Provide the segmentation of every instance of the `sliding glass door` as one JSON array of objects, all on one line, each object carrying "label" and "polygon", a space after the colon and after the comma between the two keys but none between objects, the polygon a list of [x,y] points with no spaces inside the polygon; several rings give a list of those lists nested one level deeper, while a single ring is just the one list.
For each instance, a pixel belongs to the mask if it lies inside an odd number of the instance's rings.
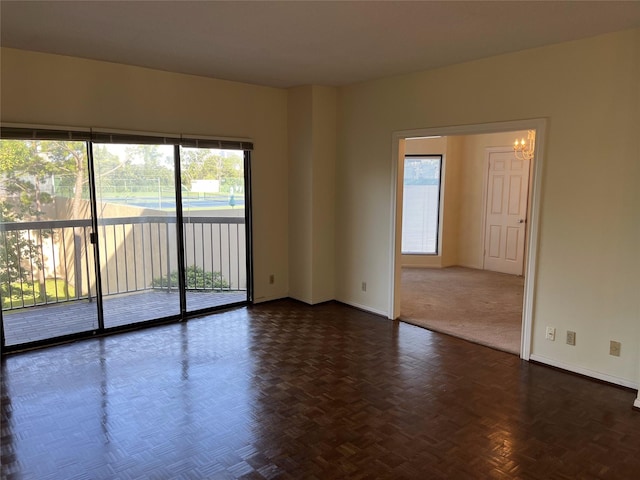
[{"label": "sliding glass door", "polygon": [[180,151],[181,167],[182,203],[186,305],[187,311],[194,311],[247,301],[248,291],[246,237],[245,166],[243,151],[208,148],[196,148],[182,147]]},{"label": "sliding glass door", "polygon": [[94,143],[93,147],[98,233],[98,243],[100,251],[100,278],[102,287],[104,326],[110,328],[167,317],[181,315],[178,276],[174,155],[174,147],[170,145],[104,144]]},{"label": "sliding glass door", "polygon": [[251,143],[229,140],[193,139],[174,136],[4,127],[0,131],[0,298],[2,302],[1,328],[3,351],[106,332],[149,322],[183,319],[190,315],[251,301],[251,267],[249,163]]},{"label": "sliding glass door", "polygon": [[92,230],[90,202],[87,145],[84,141],[70,141],[2,139],[0,143],[0,297],[2,304],[3,333],[6,346],[20,345],[97,330],[99,326],[96,299],[94,248],[90,241]]}]

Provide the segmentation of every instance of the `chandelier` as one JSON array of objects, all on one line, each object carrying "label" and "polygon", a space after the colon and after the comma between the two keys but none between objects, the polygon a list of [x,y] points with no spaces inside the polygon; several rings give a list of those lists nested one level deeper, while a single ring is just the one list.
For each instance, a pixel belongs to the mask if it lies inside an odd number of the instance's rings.
[{"label": "chandelier", "polygon": [[535,130],[528,130],[527,141],[523,138],[520,140],[515,139],[514,148],[514,153],[517,159],[522,160],[528,160],[532,159],[534,155],[535,141]]}]

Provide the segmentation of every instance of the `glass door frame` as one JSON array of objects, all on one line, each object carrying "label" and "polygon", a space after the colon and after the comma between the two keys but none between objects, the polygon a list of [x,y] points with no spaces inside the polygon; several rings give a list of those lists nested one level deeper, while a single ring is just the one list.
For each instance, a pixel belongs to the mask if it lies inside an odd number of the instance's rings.
[{"label": "glass door frame", "polygon": [[[89,215],[81,218],[74,215],[68,219],[32,220],[25,222],[31,239],[30,231],[40,229],[40,239],[36,249],[35,261],[31,250],[29,254],[29,261],[33,270],[33,263],[40,262],[44,265],[43,238],[49,238],[50,245],[46,248],[50,251],[53,267],[53,278],[47,276],[43,266],[37,266],[43,273],[44,286],[48,280],[54,279],[55,300],[49,300],[48,291],[43,294],[48,298],[43,302],[25,306],[24,296],[22,300],[22,308],[33,309],[41,309],[49,306],[71,304],[79,300],[86,301],[95,308],[95,315],[81,317],[89,324],[67,325],[71,332],[7,345],[6,327],[5,322],[7,315],[0,308],[0,355],[93,336],[100,330],[99,285],[92,286],[91,282],[95,282],[97,250],[92,240],[94,227],[92,208],[95,203],[90,185],[92,180],[90,146],[90,130],[68,131],[56,129],[24,128],[17,126],[2,124],[0,132],[0,140],[13,141],[25,141],[49,143],[61,142],[84,143],[83,147],[85,164],[81,171],[86,175]],[[69,268],[76,272],[71,275],[76,279],[86,277],[86,297],[82,295],[83,282],[71,284],[77,295],[73,300],[65,290],[69,285]],[[65,291],[62,295],[63,301],[58,298],[60,273],[56,267],[56,250],[58,254],[58,267],[64,266],[63,280]],[[70,229],[74,232],[74,243],[71,247],[67,246],[65,231]],[[75,242],[78,238],[75,234],[76,228],[84,228],[80,248]],[[70,267],[67,263],[69,249],[75,259]],[[50,224],[49,226],[33,227],[38,223]],[[54,239],[56,230],[60,230],[58,241]],[[84,262],[77,263],[78,256],[84,256]],[[42,231],[48,231],[47,237],[42,237]],[[84,248],[84,255],[77,251]],[[42,281],[38,291],[42,292]],[[90,265],[94,267],[94,272],[90,270]],[[94,288],[96,296],[91,295]],[[62,223],[55,227],[53,223]],[[86,264],[86,272],[82,273]],[[34,282],[34,273],[31,277]]]},{"label": "glass door frame", "polygon": [[[207,145],[195,148],[210,148],[222,150],[242,151],[244,207],[243,223],[245,227],[244,250],[245,259],[243,267],[246,278],[246,292],[242,301],[236,301],[220,305],[215,305],[190,309],[187,297],[188,286],[181,287],[181,296],[184,296],[184,308],[181,313],[185,319],[204,315],[217,310],[226,309],[253,303],[254,288],[253,275],[253,248],[252,225],[251,160],[251,150],[243,149],[225,149],[218,146]],[[176,212],[179,217],[178,223],[182,242],[182,248],[179,254],[179,263],[184,270],[181,274],[181,280],[185,281],[187,268],[186,261],[188,247],[185,243],[185,225],[191,222],[185,220],[182,197],[182,167],[180,149],[184,145],[177,145],[176,150],[176,190],[177,194],[176,199],[177,205]],[[193,144],[187,146],[193,148]],[[211,242],[213,247],[213,238]],[[238,279],[240,275],[238,271]]]},{"label": "glass door frame", "polygon": [[98,331],[104,331],[103,297],[102,294],[102,277],[100,267],[100,250],[98,247],[98,219],[96,195],[95,172],[93,158],[93,141],[87,141],[87,154],[89,191],[91,215],[91,225],[92,231],[90,235],[90,243],[93,247],[94,257],[94,265],[96,292],[96,300],[98,320]]},{"label": "glass door frame", "polygon": [[253,263],[253,235],[252,212],[252,203],[251,151],[245,149],[243,152],[244,167],[245,213],[245,232],[246,254],[247,295],[246,304],[253,304],[254,298],[254,286]]},{"label": "glass door frame", "polygon": [[[92,159],[95,189],[97,247],[99,251],[99,271],[103,273],[99,282],[101,287],[103,331],[108,332],[133,329],[140,325],[165,322],[183,318],[181,299],[183,273],[177,258],[181,250],[176,188],[176,170],[177,138],[172,142],[160,142],[142,137],[122,135],[115,140],[103,138],[93,140]],[[168,168],[170,187],[169,203],[176,203],[176,211],[144,211],[155,207],[136,205],[136,193],[147,193],[146,171],[148,156],[154,161],[162,163],[153,165],[159,169]],[[114,156],[118,157],[118,161],[127,165],[142,166],[143,170],[123,179],[125,188],[121,191],[117,188],[107,193],[102,192],[113,181],[118,182],[118,178],[110,178],[108,174],[116,170],[107,168],[106,175],[100,171],[106,160]],[[138,213],[118,210],[121,205],[128,207],[141,207]],[[149,294],[135,299],[126,295],[131,293]],[[154,312],[159,313],[158,304],[163,304],[162,316],[155,316]],[[154,265],[159,269],[160,275],[154,278]],[[140,301],[145,308],[137,308],[136,300]],[[141,164],[136,158],[139,154],[143,157]],[[120,311],[132,312],[124,317]],[[142,194],[141,199],[146,202],[147,196]],[[162,292],[166,293],[167,297],[160,299]],[[146,236],[150,250],[146,250]],[[172,278],[177,269],[177,279]],[[142,237],[136,236],[137,230]],[[145,257],[145,250],[150,253]]]},{"label": "glass door frame", "polygon": [[177,255],[179,291],[180,315],[181,319],[184,319],[187,311],[186,306],[186,292],[185,271],[184,260],[185,256],[184,247],[184,221],[182,203],[182,177],[180,155],[180,144],[174,145],[174,184],[176,208],[176,227]]}]

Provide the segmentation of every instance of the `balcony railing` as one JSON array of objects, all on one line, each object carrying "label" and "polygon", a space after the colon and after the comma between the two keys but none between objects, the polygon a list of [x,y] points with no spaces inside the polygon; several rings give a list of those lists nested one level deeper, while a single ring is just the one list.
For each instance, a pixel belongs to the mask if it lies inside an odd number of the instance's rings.
[{"label": "balcony railing", "polygon": [[[94,250],[91,244],[91,220],[60,220],[13,223],[0,223],[0,290],[4,310],[84,299],[92,300],[97,295]],[[154,289],[178,289],[176,218],[169,216],[138,216],[100,219],[97,234],[100,251],[100,271],[104,296]],[[185,250],[186,286],[188,290],[227,291],[245,291],[247,283],[245,263],[246,255],[244,217],[185,217],[183,232]]]}]

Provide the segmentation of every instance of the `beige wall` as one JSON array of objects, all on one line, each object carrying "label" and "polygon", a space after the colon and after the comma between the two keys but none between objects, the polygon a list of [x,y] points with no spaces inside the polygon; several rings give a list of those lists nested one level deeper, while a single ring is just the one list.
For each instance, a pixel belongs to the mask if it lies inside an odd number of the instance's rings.
[{"label": "beige wall", "polygon": [[311,304],[312,290],[312,212],[313,204],[312,200],[313,162],[312,152],[313,102],[311,85],[288,89],[288,125],[289,189],[289,217],[288,221],[289,235],[289,276],[290,284],[289,295],[294,298]]},{"label": "beige wall", "polygon": [[460,181],[463,159],[463,155],[462,144],[460,138],[455,136],[451,136],[447,138],[447,155],[444,162],[443,188],[442,227],[442,257],[441,266],[444,267],[452,266],[458,264],[458,252],[457,248],[459,233],[459,220],[461,196]]},{"label": "beige wall", "polygon": [[312,299],[313,304],[335,299],[335,220],[336,210],[335,193],[336,149],[337,127],[337,89],[330,87],[313,86],[313,136],[312,141],[314,154],[312,187],[313,197],[313,225],[312,248],[313,267],[312,286]]},{"label": "beige wall", "polygon": [[[633,30],[480,60],[431,71],[361,83],[340,89],[337,177],[337,261],[344,273],[337,278],[337,298],[344,302],[367,306],[372,311],[389,313],[391,200],[393,132],[416,129],[537,118],[548,118],[548,133],[544,152],[538,261],[533,311],[532,354],[539,360],[627,384],[638,383],[640,323],[638,319],[640,282],[638,247],[640,242],[638,185],[640,181],[638,135],[640,124],[638,115],[640,30]],[[608,355],[608,340],[622,340],[623,352],[619,359]],[[561,341],[567,329],[577,331],[577,346],[568,346]],[[546,325],[556,326],[558,342],[543,339]],[[364,294],[358,290],[361,280],[368,280],[369,290]]]},{"label": "beige wall", "polygon": [[336,88],[313,86],[303,86],[289,89],[288,95],[289,155],[289,244],[290,297],[312,304],[334,299],[334,266],[335,206],[336,104]]},{"label": "beige wall", "polygon": [[[255,295],[257,301],[288,296],[288,181],[287,148],[287,93],[283,90],[103,62],[3,48],[1,52],[1,121],[7,122],[84,127],[101,127],[153,132],[179,133],[251,138],[256,146],[252,156]],[[270,286],[268,279],[274,273],[277,282]]]},{"label": "beige wall", "polygon": [[405,155],[426,155],[424,154],[442,155],[446,154],[447,144],[447,137],[440,137],[436,138],[408,138],[405,142]]}]

